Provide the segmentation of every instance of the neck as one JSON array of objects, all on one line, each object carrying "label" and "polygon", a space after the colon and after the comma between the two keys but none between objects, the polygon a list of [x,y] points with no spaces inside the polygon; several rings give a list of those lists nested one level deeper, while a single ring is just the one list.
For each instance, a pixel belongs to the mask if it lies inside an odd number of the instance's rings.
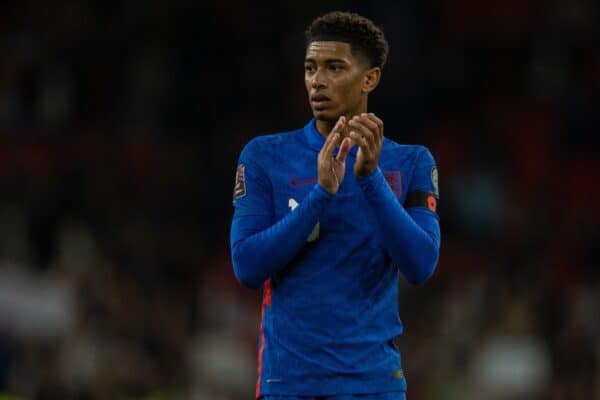
[{"label": "neck", "polygon": [[[356,115],[359,115],[367,112],[367,105],[365,100],[358,109],[344,113],[339,116],[334,120],[316,120],[316,129],[322,136],[327,137],[337,122],[337,121],[342,115],[345,116],[347,121]],[[345,136],[346,132],[343,133]]]},{"label": "neck", "polygon": [[317,130],[322,136],[327,137],[335,125],[337,121],[325,120],[317,120],[316,123],[316,128]]}]

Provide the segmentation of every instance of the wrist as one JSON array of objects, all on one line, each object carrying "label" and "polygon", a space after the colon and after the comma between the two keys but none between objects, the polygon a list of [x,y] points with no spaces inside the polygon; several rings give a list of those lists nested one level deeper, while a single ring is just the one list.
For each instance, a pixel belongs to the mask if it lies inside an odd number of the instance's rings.
[{"label": "wrist", "polygon": [[380,172],[380,168],[377,166],[371,170],[367,171],[363,172],[365,173],[360,173],[358,172],[355,174],[358,181],[360,181],[365,180],[365,179],[374,177],[379,170]]},{"label": "wrist", "polygon": [[365,178],[371,175],[372,175],[375,170],[370,170],[372,171],[358,172],[355,175],[358,180],[364,179]]},{"label": "wrist", "polygon": [[369,174],[361,178],[357,178],[357,182],[365,195],[369,196],[373,195],[377,193],[378,189],[381,185],[385,184],[385,179],[379,167],[378,167]]},{"label": "wrist", "polygon": [[319,182],[315,185],[315,190],[322,195],[328,197],[332,197],[336,195],[337,190],[333,191],[331,191],[324,186]]},{"label": "wrist", "polygon": [[378,168],[378,164],[376,161],[375,163],[371,162],[370,163],[366,163],[366,165],[361,165],[359,169],[355,167],[359,167],[355,165],[354,173],[357,178],[358,179],[362,179],[373,174]]}]

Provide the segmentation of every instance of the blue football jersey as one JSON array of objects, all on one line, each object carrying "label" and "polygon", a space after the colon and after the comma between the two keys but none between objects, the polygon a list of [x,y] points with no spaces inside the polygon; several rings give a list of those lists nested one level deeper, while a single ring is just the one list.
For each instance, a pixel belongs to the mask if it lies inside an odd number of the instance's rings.
[{"label": "blue football jersey", "polygon": [[318,184],[317,157],[325,140],[311,120],[303,129],[255,138],[244,147],[238,163],[234,193],[234,213],[231,231],[232,258],[237,279],[251,287],[263,286],[262,318],[259,336],[259,359],[256,395],[295,395],[316,396],[404,391],[406,386],[400,355],[393,341],[403,330],[398,313],[398,278],[401,272],[410,282],[421,283],[432,274],[438,259],[440,240],[439,220],[436,212],[438,197],[437,169],[433,157],[425,147],[399,144],[384,137],[378,170],[366,178],[358,179],[352,174],[358,146],[352,148],[346,160],[346,174],[337,194],[331,195]]}]

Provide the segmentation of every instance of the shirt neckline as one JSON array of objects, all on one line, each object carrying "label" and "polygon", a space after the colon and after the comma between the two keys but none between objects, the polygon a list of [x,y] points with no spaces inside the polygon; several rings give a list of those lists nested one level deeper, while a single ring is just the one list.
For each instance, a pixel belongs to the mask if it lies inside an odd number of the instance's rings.
[{"label": "shirt neckline", "polygon": [[[318,152],[320,151],[325,141],[325,137],[320,134],[316,128],[316,120],[317,119],[313,118],[305,125],[304,129],[305,135],[311,148],[312,148]],[[353,146],[350,150],[349,155],[356,156],[359,146]],[[338,149],[334,150],[334,154],[337,154]]]}]

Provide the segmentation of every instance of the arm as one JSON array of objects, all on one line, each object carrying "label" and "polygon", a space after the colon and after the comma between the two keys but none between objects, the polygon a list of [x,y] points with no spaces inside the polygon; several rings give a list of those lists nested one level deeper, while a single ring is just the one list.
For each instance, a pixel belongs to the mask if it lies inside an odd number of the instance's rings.
[{"label": "arm", "polygon": [[[350,139],[343,139],[340,133],[346,123],[343,116],[328,136],[318,157],[318,166],[319,182],[294,210],[278,221],[274,222],[273,192],[269,178],[263,169],[252,160],[260,158],[260,152],[256,152],[250,144],[244,150],[240,158],[234,194],[234,205],[235,209],[231,229],[231,251],[235,275],[240,282],[251,288],[257,288],[269,277],[286,267],[302,248],[320,216],[337,191],[343,180],[345,168],[345,159],[350,149]],[[334,159],[332,153],[339,144],[340,150]]]},{"label": "arm", "polygon": [[[440,227],[437,215],[418,200],[413,203],[414,207],[405,209],[399,202],[394,194],[387,184],[381,171],[378,167],[373,173],[359,180],[359,184],[377,220],[380,236],[386,249],[390,255],[393,263],[397,266],[409,282],[416,284],[423,283],[433,274],[439,257],[440,241]],[[409,191],[409,196],[414,198],[423,197],[418,195],[426,192]],[[423,200],[427,199],[426,195]]]},{"label": "arm", "polygon": [[[240,199],[234,202],[236,207],[231,228],[231,251],[235,275],[238,281],[251,288],[258,288],[268,278],[286,266],[305,244],[307,238],[317,222],[320,215],[330,201],[333,196],[327,192],[317,184],[305,199],[291,212],[274,224],[271,224],[272,218],[268,209],[268,202],[254,201],[248,197],[245,203],[254,203],[254,207],[245,205]],[[247,181],[248,190],[254,190],[259,187],[258,183]],[[262,197],[263,193],[256,196],[246,195],[257,198]]]},{"label": "arm", "polygon": [[434,183],[433,174],[435,163],[429,151],[425,149],[420,153],[407,198],[414,208],[405,209],[398,201],[386,182],[377,165],[383,142],[383,122],[373,114],[363,114],[354,118],[348,122],[351,129],[350,135],[360,147],[354,169],[354,173],[377,220],[380,237],[393,262],[411,283],[422,283],[432,275],[439,257],[440,237],[439,221],[435,212],[437,205],[437,182]]}]

